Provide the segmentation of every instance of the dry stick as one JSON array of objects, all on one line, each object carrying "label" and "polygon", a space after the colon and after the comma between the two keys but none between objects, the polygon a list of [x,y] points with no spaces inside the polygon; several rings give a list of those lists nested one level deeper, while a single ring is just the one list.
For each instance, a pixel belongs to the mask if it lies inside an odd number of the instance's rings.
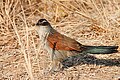
[{"label": "dry stick", "polygon": [[81,13],[77,10],[75,11],[70,8],[69,8],[66,6],[57,1],[53,0],[54,3],[55,1],[55,3],[60,5],[69,10],[70,11],[74,12],[90,20],[95,23],[96,23],[96,20],[91,18],[91,17],[88,16],[83,13]]},{"label": "dry stick", "polygon": [[26,35],[27,39],[27,47],[26,45],[27,49],[28,56],[25,56],[29,58],[27,59],[28,61],[27,60],[28,64],[27,62],[28,73],[30,76],[31,80],[35,80],[34,79],[32,72],[32,67],[30,59],[29,50],[28,52],[29,48],[29,43],[28,32],[28,28],[26,19],[23,7],[21,4],[21,8],[23,12],[22,11],[23,16],[23,20],[25,24],[26,29],[26,33],[27,37]]},{"label": "dry stick", "polygon": [[[120,12],[119,2],[116,1],[118,0],[113,0],[113,4],[117,4],[115,5],[116,7],[119,11]],[[110,0],[107,1],[110,2]]]},{"label": "dry stick", "polygon": [[104,17],[103,18],[102,14],[98,8],[95,2],[93,1],[95,0],[91,0],[91,1],[98,12],[101,17],[103,21],[104,22],[105,22]]},{"label": "dry stick", "polygon": [[39,58],[38,53],[36,50],[35,42],[31,31],[30,32],[32,38],[33,44],[33,45],[36,55],[37,62],[39,70],[39,74],[41,70],[40,71],[40,66],[38,56]]},{"label": "dry stick", "polygon": [[[47,14],[47,0],[44,0],[44,10],[45,12],[43,13]],[[43,14],[44,18],[46,18],[45,14],[44,16]]]},{"label": "dry stick", "polygon": [[[113,3],[109,0],[106,0],[109,2],[110,6],[108,7],[111,7],[113,5],[111,4],[117,4],[113,6],[115,7],[117,8],[115,15],[116,14],[118,14],[119,16],[120,10],[118,3],[114,0],[113,1]],[[110,17],[113,21],[119,25],[120,25],[120,24],[115,18],[111,17]],[[113,12],[113,10],[110,10],[110,12]],[[117,30],[119,30],[118,28]]]},{"label": "dry stick", "polygon": [[100,2],[103,12],[103,16],[105,20],[106,25],[109,29],[109,27],[110,24],[107,16],[108,14],[108,10],[106,9],[105,8],[102,1],[100,0]]},{"label": "dry stick", "polygon": [[34,28],[29,29],[31,37],[32,37],[33,46],[36,54],[36,57],[39,70],[39,74],[41,72],[40,68],[39,59],[38,60],[39,55],[38,54],[40,53],[41,47],[40,45],[38,51],[35,45],[35,42],[31,31],[33,31],[35,26],[32,27]]},{"label": "dry stick", "polygon": [[57,5],[56,4],[57,8],[56,6],[55,18],[55,23],[57,20],[58,16],[58,12],[59,6]]},{"label": "dry stick", "polygon": [[[78,3],[77,1],[76,2],[78,4],[78,6],[82,11],[85,12],[87,15],[90,15],[86,7],[85,4],[83,4],[83,2],[82,3]],[[80,5],[82,5],[81,7]],[[79,6],[80,6],[80,7]],[[83,7],[82,7],[83,6]]]},{"label": "dry stick", "polygon": [[[9,6],[10,9],[7,10],[5,9],[6,14],[11,24],[12,25],[18,39],[18,41],[21,47],[21,51],[24,55],[25,61],[27,65],[30,65],[28,61],[26,52],[25,51],[25,47],[22,43],[21,39],[18,33],[18,31],[15,24],[15,7],[17,6],[18,2],[19,1],[17,1],[14,6],[13,11],[13,22],[9,14],[9,11],[11,8],[11,6]],[[35,79],[31,76],[32,75],[28,73],[30,76],[31,80],[33,80]],[[31,72],[29,70],[29,67],[26,67],[27,72]]]},{"label": "dry stick", "polygon": [[12,25],[18,39],[18,41],[21,47],[21,51],[24,55],[24,57],[27,65],[28,63],[27,58],[27,54],[26,54],[24,45],[23,45],[19,35],[18,32],[18,31],[15,25],[15,18],[13,22],[12,21],[9,15],[8,16],[8,17],[10,21],[11,25]]},{"label": "dry stick", "polygon": [[[80,13],[79,10],[80,12],[80,10],[73,5],[71,3],[70,6],[76,10],[78,12],[79,12],[78,14],[82,15]],[[81,5],[83,5],[82,10],[88,14],[89,15],[87,10],[83,9],[83,7],[86,8],[84,4]],[[86,15],[84,14],[84,16],[88,16]],[[82,12],[82,14],[83,14],[83,13]],[[89,16],[89,18],[90,18],[90,17]]]},{"label": "dry stick", "polygon": [[46,16],[50,18],[53,18],[47,14],[45,14],[46,13],[39,11],[41,10],[36,9],[36,11],[42,14],[43,15],[44,15],[44,18]]}]

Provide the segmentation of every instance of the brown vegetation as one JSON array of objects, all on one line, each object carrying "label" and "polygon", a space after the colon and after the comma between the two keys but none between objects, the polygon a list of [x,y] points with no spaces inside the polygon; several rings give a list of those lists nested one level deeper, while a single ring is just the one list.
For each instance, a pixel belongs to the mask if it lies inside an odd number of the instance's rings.
[{"label": "brown vegetation", "polygon": [[41,44],[39,44],[40,40],[39,41],[38,35],[33,29],[34,25],[37,21],[38,20],[42,18],[46,18],[53,25],[55,29],[64,34],[75,39],[81,43],[83,44],[96,45],[120,45],[120,1],[118,0],[0,0],[0,80],[117,80],[120,76],[120,54],[119,52],[117,53],[105,55],[93,55],[80,57],[79,64],[73,66],[68,68],[66,68],[62,71],[54,73],[56,74],[43,74],[46,73],[49,69],[49,63],[50,65],[49,55],[45,50],[40,47]]}]

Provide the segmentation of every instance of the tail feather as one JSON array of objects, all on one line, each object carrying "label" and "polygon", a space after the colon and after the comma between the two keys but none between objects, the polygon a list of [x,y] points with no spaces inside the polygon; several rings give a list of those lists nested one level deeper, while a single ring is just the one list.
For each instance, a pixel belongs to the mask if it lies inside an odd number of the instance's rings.
[{"label": "tail feather", "polygon": [[117,48],[118,50],[118,46],[84,46],[85,48],[85,52],[84,50],[85,53],[98,54],[107,54],[114,53],[118,52]]}]

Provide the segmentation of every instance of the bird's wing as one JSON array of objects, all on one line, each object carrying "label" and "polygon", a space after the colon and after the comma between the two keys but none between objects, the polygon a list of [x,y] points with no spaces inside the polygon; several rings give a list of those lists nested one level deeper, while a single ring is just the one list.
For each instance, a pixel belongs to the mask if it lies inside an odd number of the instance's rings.
[{"label": "bird's wing", "polygon": [[[52,34],[49,34],[47,38],[49,46],[53,49],[58,50],[69,50],[82,51],[83,45],[76,41],[77,40],[71,39],[71,38],[61,34],[57,32],[56,32]],[[56,46],[54,46],[55,43]]]}]

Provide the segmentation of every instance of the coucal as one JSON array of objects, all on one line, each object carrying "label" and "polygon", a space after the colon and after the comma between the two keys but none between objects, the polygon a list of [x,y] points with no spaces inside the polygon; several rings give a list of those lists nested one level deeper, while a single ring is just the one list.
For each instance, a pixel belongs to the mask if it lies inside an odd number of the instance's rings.
[{"label": "coucal", "polygon": [[59,70],[61,66],[60,66],[62,61],[68,57],[73,56],[80,53],[84,54],[88,53],[95,54],[106,54],[118,52],[118,50],[117,52],[118,46],[93,46],[83,45],[77,41],[60,33],[58,32],[54,29],[52,27],[49,22],[45,19],[40,19],[36,24],[36,28],[35,28],[39,35],[40,39],[42,42],[43,45],[44,43],[44,47],[48,52],[49,53],[50,53],[52,61],[52,67],[51,71],[55,71]]}]

